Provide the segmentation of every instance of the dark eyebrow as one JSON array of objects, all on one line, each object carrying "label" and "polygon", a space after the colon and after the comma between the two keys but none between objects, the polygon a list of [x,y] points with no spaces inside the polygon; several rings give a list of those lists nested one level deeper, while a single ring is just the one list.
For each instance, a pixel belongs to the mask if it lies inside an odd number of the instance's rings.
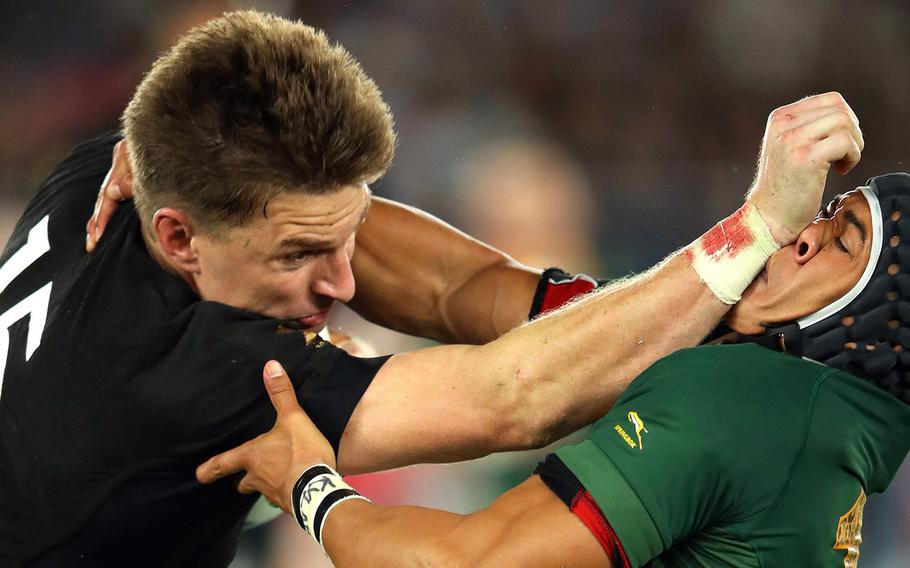
[{"label": "dark eyebrow", "polygon": [[[293,250],[319,249],[328,245],[329,241],[318,239],[312,239],[296,237],[282,240],[277,247],[277,254],[274,256],[280,256],[284,251]],[[360,216],[359,223],[362,223],[366,218],[371,205],[370,195],[368,195]]]},{"label": "dark eyebrow", "polygon": [[327,241],[314,239],[298,238],[289,238],[281,241],[277,249],[279,254],[283,251],[291,249],[295,250],[300,249],[306,249],[319,248],[326,245]]},{"label": "dark eyebrow", "polygon": [[865,243],[867,231],[865,226],[852,211],[845,211],[845,217],[848,222],[857,228],[860,234],[861,241],[863,244]]}]

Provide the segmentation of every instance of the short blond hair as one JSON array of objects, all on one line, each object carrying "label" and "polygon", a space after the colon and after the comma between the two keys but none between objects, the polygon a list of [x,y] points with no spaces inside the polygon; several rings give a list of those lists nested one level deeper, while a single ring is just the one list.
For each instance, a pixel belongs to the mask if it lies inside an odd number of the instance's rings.
[{"label": "short blond hair", "polygon": [[138,87],[121,119],[133,169],[136,207],[143,222],[148,223],[157,209],[164,206],[182,207],[206,228],[243,225],[275,195],[284,192],[323,193],[350,184],[373,181],[384,173],[393,159],[395,140],[392,115],[375,83],[366,75],[357,61],[341,45],[332,45],[321,30],[256,11],[233,11],[193,29],[158,59]]}]

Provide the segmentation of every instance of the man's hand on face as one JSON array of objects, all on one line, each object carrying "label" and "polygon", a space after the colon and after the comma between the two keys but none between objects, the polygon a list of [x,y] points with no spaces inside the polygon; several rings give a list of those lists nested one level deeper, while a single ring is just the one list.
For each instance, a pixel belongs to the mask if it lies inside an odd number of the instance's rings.
[{"label": "man's hand on face", "polygon": [[202,483],[207,484],[241,471],[247,471],[237,487],[240,493],[259,492],[286,512],[291,513],[291,497],[294,485],[301,474],[311,466],[322,463],[335,468],[335,457],[332,447],[299,405],[293,385],[283,367],[276,361],[269,361],[264,368],[263,377],[270,399],[277,412],[277,420],[272,430],[240,446],[211,458],[196,469],[196,477]]},{"label": "man's hand on face", "polygon": [[106,226],[118,206],[119,201],[127,200],[133,198],[132,181],[133,181],[127,153],[127,141],[123,139],[114,146],[112,165],[100,188],[93,213],[86,226],[86,252],[92,252],[97,245]]},{"label": "man's hand on face", "polygon": [[774,110],[769,116],[763,141],[756,180],[747,198],[756,206],[778,244],[784,246],[795,241],[800,232],[815,218],[819,209],[827,175],[831,166],[839,175],[845,175],[859,162],[864,144],[857,117],[840,93],[832,92],[806,98]]}]

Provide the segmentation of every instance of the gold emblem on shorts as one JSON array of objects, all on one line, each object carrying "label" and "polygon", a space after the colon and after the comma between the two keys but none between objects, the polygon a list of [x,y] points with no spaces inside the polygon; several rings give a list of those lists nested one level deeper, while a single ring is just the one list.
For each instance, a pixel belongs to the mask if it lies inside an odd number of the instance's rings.
[{"label": "gold emblem on shorts", "polygon": [[628,414],[628,420],[633,424],[635,428],[635,432],[638,439],[638,446],[640,450],[643,450],[642,437],[642,432],[649,433],[645,426],[643,422],[636,411],[630,411]]},{"label": "gold emblem on shorts", "polygon": [[861,532],[863,517],[863,513],[867,498],[862,488],[858,497],[850,510],[839,518],[836,535],[836,542],[832,549],[839,550],[847,550],[844,562],[844,568],[856,568],[858,563],[859,551],[859,547],[862,542]]}]

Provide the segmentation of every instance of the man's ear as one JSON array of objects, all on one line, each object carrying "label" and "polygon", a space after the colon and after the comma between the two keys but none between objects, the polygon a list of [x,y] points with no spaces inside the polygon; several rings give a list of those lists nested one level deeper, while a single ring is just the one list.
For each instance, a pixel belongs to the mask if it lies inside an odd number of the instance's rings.
[{"label": "man's ear", "polygon": [[195,249],[192,245],[192,240],[194,233],[194,227],[193,222],[185,212],[179,209],[167,207],[157,210],[153,218],[152,227],[162,255],[176,267],[186,272],[199,273],[199,260]]}]

